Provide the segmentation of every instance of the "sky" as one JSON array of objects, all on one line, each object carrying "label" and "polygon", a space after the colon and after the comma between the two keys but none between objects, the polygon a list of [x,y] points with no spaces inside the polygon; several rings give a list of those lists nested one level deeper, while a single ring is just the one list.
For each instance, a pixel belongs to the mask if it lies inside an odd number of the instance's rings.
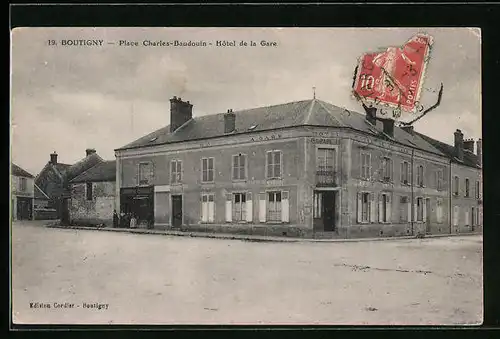
[{"label": "sky", "polygon": [[[312,98],[314,86],[317,98],[347,109],[362,112],[360,105],[351,95],[353,73],[359,59],[364,53],[382,51],[389,46],[401,46],[416,33],[423,32],[431,35],[434,41],[423,84],[421,102],[426,108],[435,103],[440,83],[444,86],[442,104],[414,125],[416,130],[453,145],[453,131],[461,129],[465,138],[481,139],[481,34],[478,28],[18,28],[12,31],[11,59],[11,154],[13,162],[35,175],[41,171],[55,150],[58,154],[58,161],[71,164],[83,158],[87,148],[94,148],[101,157],[108,160],[114,159],[114,150],[170,123],[170,98],[176,96],[193,103],[193,116],[278,104]],[[203,41],[214,44],[203,47],[149,47],[142,44],[146,41]],[[63,40],[103,40],[102,46],[63,46]],[[216,41],[234,41],[237,47],[216,47]],[[119,46],[119,40],[137,42],[138,46]],[[276,42],[277,46],[260,46],[262,40]],[[238,46],[241,40],[248,42],[254,41],[256,46]]]}]

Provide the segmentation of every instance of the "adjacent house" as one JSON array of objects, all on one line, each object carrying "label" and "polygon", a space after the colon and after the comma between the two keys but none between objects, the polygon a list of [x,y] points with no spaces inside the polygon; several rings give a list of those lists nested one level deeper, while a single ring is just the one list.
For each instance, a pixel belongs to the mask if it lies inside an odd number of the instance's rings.
[{"label": "adjacent house", "polygon": [[464,136],[461,130],[457,129],[454,135],[454,146],[449,145],[421,134],[421,136],[443,152],[449,158],[451,170],[449,180],[451,184],[449,192],[451,201],[449,213],[452,219],[451,226],[451,233],[457,233],[471,231],[479,231],[482,227],[482,139],[477,140],[476,154],[474,151],[475,140],[471,139],[464,140]]},{"label": "adjacent house", "polygon": [[13,163],[11,165],[11,220],[33,220],[34,218],[33,208],[34,198],[34,176],[25,170]]},{"label": "adjacent house", "polygon": [[68,202],[70,198],[70,192],[69,181],[98,163],[103,162],[102,158],[96,153],[95,149],[87,149],[83,159],[72,165],[62,163],[58,162],[58,154],[55,152],[50,155],[50,161],[44,167],[34,180],[36,184],[49,198],[48,207],[56,210],[57,218],[60,218],[63,223],[67,223],[69,218],[69,209]]},{"label": "adjacent house", "polygon": [[154,228],[231,232],[253,234],[340,238],[447,233],[452,232],[450,184],[451,165],[449,155],[421,135],[408,128],[397,127],[391,119],[375,121],[368,116],[346,110],[316,98],[276,105],[203,116],[193,116],[193,104],[174,96],[170,101],[170,125],[160,129],[116,150],[116,210],[134,213],[141,220],[154,219]]},{"label": "adjacent house", "polygon": [[108,226],[112,225],[115,200],[116,165],[116,161],[102,161],[69,181],[71,193],[71,200],[69,212],[71,224],[95,225],[99,225],[103,224]]},{"label": "adjacent house", "polygon": [[34,217],[36,220],[40,220],[57,219],[57,215],[55,209],[49,207],[49,203],[50,199],[46,193],[42,190],[34,183]]}]

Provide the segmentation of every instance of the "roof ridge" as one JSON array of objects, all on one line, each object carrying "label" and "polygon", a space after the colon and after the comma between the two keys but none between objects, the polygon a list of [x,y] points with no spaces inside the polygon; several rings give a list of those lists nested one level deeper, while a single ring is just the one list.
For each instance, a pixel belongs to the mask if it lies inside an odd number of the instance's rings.
[{"label": "roof ridge", "polygon": [[50,198],[39,186],[35,183],[34,182],[34,187],[38,189],[47,199],[51,199]]},{"label": "roof ridge", "polygon": [[71,178],[70,182],[76,179],[84,174],[95,167],[101,164],[105,163],[104,159],[102,162],[99,162],[97,163],[93,166],[92,166],[86,170],[82,172],[78,175],[72,179]]},{"label": "roof ridge", "polygon": [[324,102],[320,100],[318,100],[320,105],[329,113],[331,117],[339,123],[339,125],[343,127],[347,125],[342,121],[338,119],[335,115],[330,109],[326,107]]}]

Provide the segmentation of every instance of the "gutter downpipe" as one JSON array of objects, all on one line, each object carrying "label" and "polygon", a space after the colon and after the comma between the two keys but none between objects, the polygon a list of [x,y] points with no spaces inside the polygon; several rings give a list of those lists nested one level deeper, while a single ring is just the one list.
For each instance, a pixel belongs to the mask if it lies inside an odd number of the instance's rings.
[{"label": "gutter downpipe", "polygon": [[415,218],[414,197],[414,154],[414,148],[412,148],[411,161],[411,181],[410,179],[411,187],[411,231],[413,237],[414,235],[414,222]]}]

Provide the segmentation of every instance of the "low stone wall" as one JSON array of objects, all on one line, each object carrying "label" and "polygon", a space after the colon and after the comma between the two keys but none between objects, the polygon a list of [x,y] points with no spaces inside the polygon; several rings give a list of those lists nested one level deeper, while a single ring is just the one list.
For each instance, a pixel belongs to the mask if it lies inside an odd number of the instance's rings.
[{"label": "low stone wall", "polygon": [[58,219],[57,210],[53,209],[35,209],[34,212],[34,216],[35,220],[53,220]]}]

